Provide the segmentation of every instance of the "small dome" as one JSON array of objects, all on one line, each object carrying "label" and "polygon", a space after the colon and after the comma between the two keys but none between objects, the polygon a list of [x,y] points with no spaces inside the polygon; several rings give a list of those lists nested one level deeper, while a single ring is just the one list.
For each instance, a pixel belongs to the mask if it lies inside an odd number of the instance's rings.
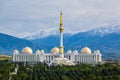
[{"label": "small dome", "polygon": [[40,53],[40,51],[38,50],[36,50],[36,53]]},{"label": "small dome", "polygon": [[72,53],[72,50],[68,50],[67,53],[70,54]]},{"label": "small dome", "polygon": [[78,51],[76,50],[74,50],[73,53],[78,53]]},{"label": "small dome", "polygon": [[99,50],[95,50],[94,53],[100,53],[100,51]]},{"label": "small dome", "polygon": [[22,53],[25,54],[32,54],[32,49],[28,47],[26,47],[22,49]]},{"label": "small dome", "polygon": [[41,50],[41,53],[44,53],[44,50]]},{"label": "small dome", "polygon": [[59,48],[55,47],[53,48],[52,48],[50,52],[53,53],[59,53]]},{"label": "small dome", "polygon": [[14,54],[18,54],[19,53],[18,50],[14,50],[13,52]]},{"label": "small dome", "polygon": [[91,49],[87,47],[83,47],[85,48],[82,48],[81,53],[86,54],[91,54]]}]

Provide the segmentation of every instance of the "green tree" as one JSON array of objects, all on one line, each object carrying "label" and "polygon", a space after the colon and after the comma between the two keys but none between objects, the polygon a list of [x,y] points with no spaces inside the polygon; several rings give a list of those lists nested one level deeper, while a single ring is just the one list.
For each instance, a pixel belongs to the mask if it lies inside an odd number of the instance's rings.
[{"label": "green tree", "polygon": [[62,76],[62,80],[69,80],[69,77],[67,76]]},{"label": "green tree", "polygon": [[42,77],[41,75],[40,80],[45,80],[46,79],[43,75]]}]

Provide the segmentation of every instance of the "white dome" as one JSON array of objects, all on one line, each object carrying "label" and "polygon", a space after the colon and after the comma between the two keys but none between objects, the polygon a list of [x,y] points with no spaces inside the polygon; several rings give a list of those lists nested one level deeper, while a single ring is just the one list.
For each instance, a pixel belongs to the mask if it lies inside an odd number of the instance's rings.
[{"label": "white dome", "polygon": [[25,54],[32,54],[32,49],[30,47],[26,47],[22,49],[22,53]]},{"label": "white dome", "polygon": [[95,50],[94,53],[100,53],[100,51],[99,50]]},{"label": "white dome", "polygon": [[76,50],[74,50],[73,53],[78,53],[78,51]]},{"label": "white dome", "polygon": [[85,48],[82,48],[81,53],[84,54],[91,54],[91,49],[87,47],[83,47]]},{"label": "white dome", "polygon": [[36,53],[40,53],[40,51],[38,50],[36,50]]},{"label": "white dome", "polygon": [[52,48],[50,52],[53,53],[59,53],[59,48],[55,47],[53,48]]},{"label": "white dome", "polygon": [[19,53],[18,50],[14,50],[13,52],[14,54],[18,54]]},{"label": "white dome", "polygon": [[41,50],[41,53],[44,53],[44,50]]},{"label": "white dome", "polygon": [[69,59],[65,58],[56,58],[48,64],[50,65],[48,66],[56,66],[61,65],[59,66],[67,65],[65,66],[69,65],[67,66],[74,65]]},{"label": "white dome", "polygon": [[67,53],[70,54],[72,53],[72,50],[68,50]]}]

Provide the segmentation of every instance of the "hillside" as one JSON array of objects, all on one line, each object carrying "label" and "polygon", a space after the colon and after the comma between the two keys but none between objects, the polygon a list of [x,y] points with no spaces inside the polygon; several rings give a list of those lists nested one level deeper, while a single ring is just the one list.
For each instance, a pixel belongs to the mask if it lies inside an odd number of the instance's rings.
[{"label": "hillside", "polygon": [[38,46],[38,45],[31,42],[27,40],[21,39],[8,35],[0,33],[0,54],[6,54],[11,55],[13,50],[16,49],[20,50],[21,51],[23,47],[29,46],[30,47],[34,50],[40,48],[42,48],[42,46]]}]

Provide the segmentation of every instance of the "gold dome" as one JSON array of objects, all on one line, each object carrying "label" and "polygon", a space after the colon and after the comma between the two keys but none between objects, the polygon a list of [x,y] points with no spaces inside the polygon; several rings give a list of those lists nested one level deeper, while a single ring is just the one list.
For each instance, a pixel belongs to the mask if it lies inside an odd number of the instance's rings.
[{"label": "gold dome", "polygon": [[59,53],[59,48],[55,47],[53,48],[52,48],[50,52],[53,53]]},{"label": "gold dome", "polygon": [[81,53],[86,54],[91,54],[91,49],[87,47],[83,47],[85,48],[82,48]]},{"label": "gold dome", "polygon": [[22,53],[25,54],[32,54],[32,49],[28,47],[26,47],[22,49]]}]

